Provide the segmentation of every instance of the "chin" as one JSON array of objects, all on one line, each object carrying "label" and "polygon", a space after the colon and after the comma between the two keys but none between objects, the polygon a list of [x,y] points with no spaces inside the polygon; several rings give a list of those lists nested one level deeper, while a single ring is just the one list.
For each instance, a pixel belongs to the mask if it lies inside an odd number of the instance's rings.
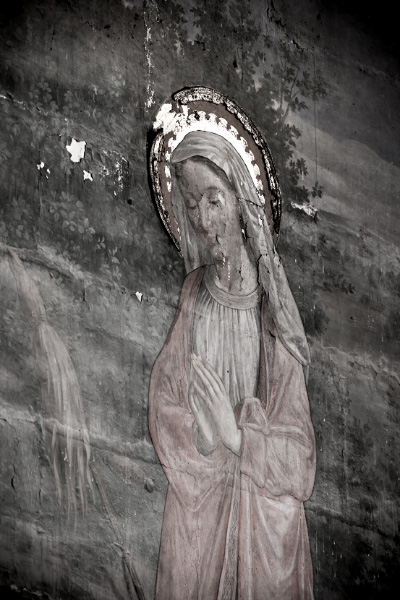
[{"label": "chin", "polygon": [[221,248],[217,247],[213,247],[212,249],[208,248],[210,254],[213,260],[220,262],[223,262],[226,257],[223,252]]}]

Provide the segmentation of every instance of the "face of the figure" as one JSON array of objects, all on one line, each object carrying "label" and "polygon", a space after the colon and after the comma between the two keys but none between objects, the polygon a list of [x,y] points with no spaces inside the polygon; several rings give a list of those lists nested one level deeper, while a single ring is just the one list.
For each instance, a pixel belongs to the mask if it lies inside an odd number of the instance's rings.
[{"label": "face of the figure", "polygon": [[189,220],[195,232],[208,249],[212,257],[218,260],[222,260],[230,256],[241,241],[241,232],[238,203],[235,192],[223,171],[206,158],[196,157],[181,162],[177,165],[176,172],[178,184],[186,206]]}]

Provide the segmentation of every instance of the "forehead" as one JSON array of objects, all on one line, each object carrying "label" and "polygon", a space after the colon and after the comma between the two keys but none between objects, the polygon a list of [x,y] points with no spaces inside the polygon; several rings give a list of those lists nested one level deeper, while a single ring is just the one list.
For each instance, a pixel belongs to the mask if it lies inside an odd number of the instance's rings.
[{"label": "forehead", "polygon": [[185,186],[195,185],[199,185],[207,187],[218,185],[218,187],[230,188],[232,189],[225,174],[217,165],[206,159],[192,159],[190,158],[178,164],[182,179]]}]

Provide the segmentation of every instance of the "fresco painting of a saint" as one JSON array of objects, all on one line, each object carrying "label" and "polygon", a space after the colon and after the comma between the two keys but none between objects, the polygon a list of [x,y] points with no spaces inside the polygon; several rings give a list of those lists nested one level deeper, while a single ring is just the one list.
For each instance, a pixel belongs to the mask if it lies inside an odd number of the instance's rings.
[{"label": "fresco painting of a saint", "polygon": [[280,219],[275,203],[278,196],[272,161],[263,147],[264,179],[260,176],[260,159],[249,150],[255,131],[240,137],[231,101],[223,103],[219,95],[204,87],[188,92],[178,109],[169,104],[160,111],[157,126],[163,128],[152,149],[152,176],[161,216],[184,258],[187,271],[176,316],[164,346],[154,366],[150,383],[149,422],[151,437],[169,483],[164,515],[157,581],[156,599],[195,600],[227,599],[258,600],[269,598],[304,600],[313,598],[311,558],[303,504],[312,493],[315,471],[315,446],[304,373],[309,363],[309,351],[300,316],[274,244]]}]

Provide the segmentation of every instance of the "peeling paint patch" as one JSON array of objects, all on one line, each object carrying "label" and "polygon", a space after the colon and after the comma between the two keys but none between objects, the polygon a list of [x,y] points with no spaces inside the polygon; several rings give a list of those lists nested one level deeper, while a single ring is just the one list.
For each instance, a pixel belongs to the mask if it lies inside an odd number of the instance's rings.
[{"label": "peeling paint patch", "polygon": [[45,168],[45,163],[42,161],[36,165],[38,170],[39,171],[41,172],[42,171],[45,169],[45,171],[44,176],[45,174],[46,179],[48,179],[50,173],[50,169],[49,168]]},{"label": "peeling paint patch", "polygon": [[86,142],[84,141],[78,141],[73,138],[72,137],[72,141],[70,145],[66,145],[67,152],[68,151],[71,155],[71,161],[75,163],[77,163],[84,158],[85,152]]},{"label": "peeling paint patch", "polygon": [[136,296],[140,303],[141,302],[142,302],[143,295],[142,293],[137,291],[135,294]]},{"label": "peeling paint patch", "polygon": [[312,218],[316,218],[315,217],[318,211],[316,208],[310,205],[303,205],[292,202],[291,203],[291,207],[302,211],[306,214]]},{"label": "peeling paint patch", "polygon": [[93,181],[93,177],[91,173],[85,170],[83,170],[83,172],[84,180],[88,180]]}]

